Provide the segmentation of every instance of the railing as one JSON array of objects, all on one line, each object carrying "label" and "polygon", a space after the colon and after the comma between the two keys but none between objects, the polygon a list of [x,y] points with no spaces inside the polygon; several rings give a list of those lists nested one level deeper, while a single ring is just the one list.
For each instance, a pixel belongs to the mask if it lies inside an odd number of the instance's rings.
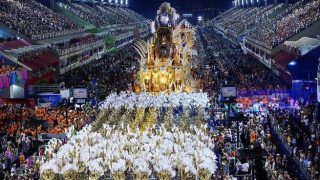
[{"label": "railing", "polygon": [[64,56],[77,51],[81,50],[85,48],[89,48],[91,49],[95,48],[96,45],[103,45],[103,40],[100,40],[96,41],[85,44],[73,47],[72,47],[65,49],[60,49],[62,50],[58,49],[58,51],[57,49],[59,56]]},{"label": "railing", "polygon": [[58,37],[67,35],[81,33],[85,31],[84,29],[77,29],[75,30],[70,30],[55,32],[47,33],[45,34],[33,35],[30,37],[34,40],[38,40],[49,39]]}]

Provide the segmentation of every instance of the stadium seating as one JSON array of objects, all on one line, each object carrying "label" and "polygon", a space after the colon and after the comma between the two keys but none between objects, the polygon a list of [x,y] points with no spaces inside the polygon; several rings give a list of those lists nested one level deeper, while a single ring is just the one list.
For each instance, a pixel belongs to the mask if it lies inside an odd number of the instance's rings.
[{"label": "stadium seating", "polygon": [[78,26],[66,18],[56,13],[52,10],[33,0],[2,0],[0,3],[0,23],[4,24],[10,28],[15,30],[20,33],[26,35],[30,38],[35,40],[55,37],[73,33],[80,32],[81,30]]},{"label": "stadium seating", "polygon": [[225,32],[225,33],[233,38],[238,38],[243,35],[243,36],[260,41],[266,46],[273,47],[278,45],[295,35],[319,20],[320,18],[320,0],[307,1],[300,1],[292,5],[279,4],[275,6],[273,5],[258,7],[241,8],[239,9],[233,8],[219,16],[216,17],[213,21],[214,25]]}]

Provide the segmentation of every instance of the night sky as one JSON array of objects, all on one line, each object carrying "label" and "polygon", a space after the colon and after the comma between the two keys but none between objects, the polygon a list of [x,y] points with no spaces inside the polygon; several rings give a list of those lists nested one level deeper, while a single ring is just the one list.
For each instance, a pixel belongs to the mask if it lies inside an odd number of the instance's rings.
[{"label": "night sky", "polygon": [[188,13],[192,13],[196,16],[201,15],[204,11],[207,12],[211,10],[213,10],[209,8],[229,9],[232,5],[232,0],[129,0],[129,2],[130,8],[134,10],[148,18],[153,19],[154,19],[155,15],[156,15],[156,11],[163,1],[164,2],[169,2],[177,10],[179,14]]}]

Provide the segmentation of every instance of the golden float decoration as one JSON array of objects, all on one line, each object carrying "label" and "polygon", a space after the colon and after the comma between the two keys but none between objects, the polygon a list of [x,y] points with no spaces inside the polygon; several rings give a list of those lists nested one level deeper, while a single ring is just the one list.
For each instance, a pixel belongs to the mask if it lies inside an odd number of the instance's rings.
[{"label": "golden float decoration", "polygon": [[125,172],[116,172],[112,173],[112,179],[117,180],[125,180]]},{"label": "golden float decoration", "polygon": [[211,173],[206,169],[200,169],[199,172],[199,180],[210,180],[211,178]]},{"label": "golden float decoration", "polygon": [[171,180],[171,174],[167,171],[163,171],[159,173],[157,173],[157,175],[159,179],[160,180]]},{"label": "golden float decoration", "polygon": [[134,180],[148,180],[148,174],[146,173],[135,173],[134,176]]},{"label": "golden float decoration", "polygon": [[184,172],[186,171],[182,170],[180,176],[181,176],[181,180],[191,180],[196,179],[196,176],[192,173],[190,171],[188,172]]},{"label": "golden float decoration", "polygon": [[42,171],[41,178],[41,179],[48,180],[54,180],[56,175],[55,174],[53,170],[52,169],[49,169],[45,170],[43,173]]},{"label": "golden float decoration", "polygon": [[78,172],[73,170],[70,170],[66,171],[66,172],[64,176],[64,179],[67,180],[76,180],[78,177]]},{"label": "golden float decoration", "polygon": [[98,180],[100,177],[100,173],[96,172],[90,172],[89,175],[89,180]]}]

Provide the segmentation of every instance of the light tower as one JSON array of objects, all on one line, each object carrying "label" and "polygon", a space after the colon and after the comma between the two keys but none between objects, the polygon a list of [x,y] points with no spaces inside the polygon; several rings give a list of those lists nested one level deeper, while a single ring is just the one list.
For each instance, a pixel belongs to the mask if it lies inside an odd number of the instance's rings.
[{"label": "light tower", "polygon": [[198,20],[198,24],[202,26],[203,24],[203,17],[202,16],[198,16],[197,19]]}]

